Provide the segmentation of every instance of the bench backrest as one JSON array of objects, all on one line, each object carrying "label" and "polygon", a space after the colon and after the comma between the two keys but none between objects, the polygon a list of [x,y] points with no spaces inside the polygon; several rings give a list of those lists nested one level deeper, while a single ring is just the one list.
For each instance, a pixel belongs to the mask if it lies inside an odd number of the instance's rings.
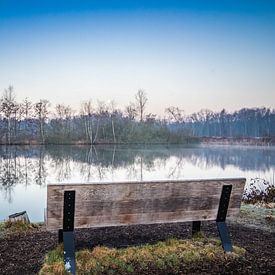
[{"label": "bench backrest", "polygon": [[227,217],[238,215],[245,182],[244,178],[236,179],[189,180],[188,180],[173,181],[171,180],[161,181],[135,182],[100,183],[78,184],[56,184],[47,186],[47,230],[54,230],[61,229],[63,225],[64,192],[75,190],[74,228],[100,227],[121,225],[138,224],[145,224],[162,223],[207,220],[216,220],[222,189],[224,185],[232,185],[232,189],[228,208]]}]

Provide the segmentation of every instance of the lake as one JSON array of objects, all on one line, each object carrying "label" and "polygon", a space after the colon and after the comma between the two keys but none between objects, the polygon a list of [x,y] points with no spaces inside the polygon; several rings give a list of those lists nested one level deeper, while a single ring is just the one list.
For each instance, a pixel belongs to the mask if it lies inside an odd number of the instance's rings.
[{"label": "lake", "polygon": [[50,183],[79,183],[135,180],[186,179],[244,177],[249,181],[253,178],[261,178],[274,183],[275,165],[275,146],[270,147],[205,145],[183,146],[178,145],[168,146],[159,145],[141,146],[113,146],[109,145],[87,146],[52,146],[0,146],[0,220],[4,219],[10,214],[21,211],[26,210],[32,222],[43,221],[46,204],[46,186]]}]

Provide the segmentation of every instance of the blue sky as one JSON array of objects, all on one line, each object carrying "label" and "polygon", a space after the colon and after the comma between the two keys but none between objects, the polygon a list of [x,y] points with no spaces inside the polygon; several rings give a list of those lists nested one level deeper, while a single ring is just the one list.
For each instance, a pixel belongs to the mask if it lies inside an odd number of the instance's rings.
[{"label": "blue sky", "polygon": [[161,114],[166,107],[172,105],[181,107],[190,113],[206,107],[217,111],[223,108],[234,110],[242,107],[263,106],[275,108],[275,1],[233,1],[94,1],[11,1],[0,0],[0,92],[10,84],[14,86],[19,100],[28,97],[33,100],[47,97],[53,104],[60,103],[70,104],[76,108],[80,102],[87,99],[108,101],[114,99],[121,108],[131,101],[139,88],[145,89],[149,98],[148,111]]}]

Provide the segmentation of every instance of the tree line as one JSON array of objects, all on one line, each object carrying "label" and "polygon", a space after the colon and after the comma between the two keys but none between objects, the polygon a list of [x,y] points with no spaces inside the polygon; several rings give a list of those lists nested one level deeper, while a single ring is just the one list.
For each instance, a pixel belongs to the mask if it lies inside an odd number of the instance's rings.
[{"label": "tree line", "polygon": [[241,138],[275,138],[275,109],[262,107],[260,108],[243,108],[237,111],[233,112],[228,112],[224,109],[219,112],[214,112],[210,110],[205,109],[193,114],[187,118],[185,122],[187,127],[191,128],[194,135],[201,137],[218,137]]},{"label": "tree line", "polygon": [[48,100],[42,99],[37,102],[32,102],[26,98],[21,102],[17,102],[15,93],[13,87],[11,86],[4,90],[3,94],[0,100],[0,142],[4,144],[84,144],[125,143],[180,143],[191,142],[194,138],[191,132],[183,127],[176,129],[171,129],[168,123],[163,119],[157,118],[156,115],[146,112],[148,99],[144,90],[139,90],[136,94],[133,101],[126,106],[124,110],[119,109],[114,101],[107,103],[99,100],[95,103],[91,100],[87,100],[82,102],[79,110],[74,110],[70,105],[59,104],[52,106]]},{"label": "tree line", "polygon": [[123,110],[118,108],[114,101],[107,103],[99,100],[95,103],[91,100],[82,101],[79,110],[74,110],[71,106],[63,104],[52,106],[48,100],[42,99],[37,102],[31,102],[27,97],[21,102],[16,101],[16,95],[13,87],[9,86],[3,93],[0,102],[0,144],[72,144],[135,143],[184,143],[197,141],[197,137],[268,137],[275,136],[275,111],[268,108],[245,108],[232,113],[226,111],[216,112],[205,109],[190,115],[185,115],[183,110],[178,107],[171,106],[165,109],[165,114],[162,118],[147,111],[148,98],[144,90],[138,90],[133,99]]}]

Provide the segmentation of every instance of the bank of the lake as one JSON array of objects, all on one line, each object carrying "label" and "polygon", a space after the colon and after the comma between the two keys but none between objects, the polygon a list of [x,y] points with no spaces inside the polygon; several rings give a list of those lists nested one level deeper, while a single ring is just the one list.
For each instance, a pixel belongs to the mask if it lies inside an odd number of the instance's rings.
[{"label": "bank of the lake", "polygon": [[141,141],[122,142],[102,141],[90,142],[89,140],[61,141],[47,141],[43,142],[36,140],[23,140],[9,143],[1,141],[0,146],[36,146],[40,145],[45,146],[58,145],[62,146],[64,145],[79,146],[83,145],[94,146],[122,146],[120,145],[129,146],[135,145],[144,146],[152,146],[156,145],[171,146],[176,145],[180,146],[193,145],[200,145],[198,144],[207,145],[226,145],[261,146],[275,146],[275,137],[220,137],[214,136],[206,137],[190,136],[186,136],[188,137],[183,137],[179,140],[173,142],[169,141],[163,141],[149,140],[141,142]]},{"label": "bank of the lake", "polygon": [[274,146],[275,144],[275,137],[257,137],[259,138],[253,137],[231,137],[233,138],[227,137],[202,137],[197,139],[200,144],[213,145],[241,145],[246,146]]}]

